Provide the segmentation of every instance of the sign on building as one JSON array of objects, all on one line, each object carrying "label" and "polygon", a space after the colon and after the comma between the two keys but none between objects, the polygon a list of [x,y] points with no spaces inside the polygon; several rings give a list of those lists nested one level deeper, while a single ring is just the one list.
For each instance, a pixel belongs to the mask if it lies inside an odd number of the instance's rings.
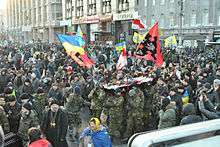
[{"label": "sign on building", "polygon": [[139,18],[138,12],[136,11],[132,12],[124,13],[117,14],[113,14],[113,21],[128,20],[136,19]]},{"label": "sign on building", "polygon": [[60,26],[71,26],[71,20],[63,20],[61,21],[60,22]]},{"label": "sign on building", "polygon": [[31,32],[32,28],[31,26],[23,26],[22,29],[23,32]]}]

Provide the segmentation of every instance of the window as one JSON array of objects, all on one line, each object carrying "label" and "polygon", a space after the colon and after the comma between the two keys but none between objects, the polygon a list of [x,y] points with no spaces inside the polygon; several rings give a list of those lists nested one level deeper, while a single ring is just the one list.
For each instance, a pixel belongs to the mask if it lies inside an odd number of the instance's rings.
[{"label": "window", "polygon": [[76,17],[82,17],[83,15],[83,0],[77,0],[76,3]]},{"label": "window", "polygon": [[218,17],[218,24],[220,27],[220,14]]},{"label": "window", "polygon": [[94,15],[96,15],[96,1],[94,0],[88,0],[88,14],[89,16]]},{"label": "window", "polygon": [[170,3],[174,3],[174,0],[170,0]]},{"label": "window", "polygon": [[129,9],[129,0],[119,0],[118,6],[118,10],[119,12],[128,11]]},{"label": "window", "polygon": [[185,20],[185,16],[183,16],[182,19],[182,26],[185,26],[186,24]]},{"label": "window", "polygon": [[45,23],[47,20],[47,8],[48,7],[44,6],[44,13],[43,11],[44,19],[43,17]]},{"label": "window", "polygon": [[41,23],[41,7],[39,7],[38,12],[38,22]]},{"label": "window", "polygon": [[152,5],[155,6],[156,2],[156,0],[152,0]]},{"label": "window", "polygon": [[164,28],[165,24],[164,14],[161,14],[161,16],[159,22],[159,26],[162,28]]},{"label": "window", "polygon": [[145,0],[145,3],[144,4],[146,8],[148,4],[148,0]]},{"label": "window", "polygon": [[195,26],[196,24],[196,14],[194,14],[196,13],[192,14],[191,19],[191,26]]},{"label": "window", "polygon": [[52,16],[52,20],[61,19],[62,15],[62,5],[61,5],[58,3],[55,3],[51,4],[51,10]]},{"label": "window", "polygon": [[155,22],[155,19],[153,14],[151,20],[151,25],[153,26]]},{"label": "window", "polygon": [[102,9],[103,7],[102,12],[103,14],[108,13],[112,12],[111,11],[111,0],[103,0],[102,3]]},{"label": "window", "polygon": [[165,4],[165,0],[161,0],[161,3],[159,4],[164,5]]},{"label": "window", "polygon": [[203,20],[202,24],[204,25],[208,25],[209,23],[209,15],[208,11],[205,11],[203,15]]},{"label": "window", "polygon": [[170,19],[170,25],[168,26],[173,27],[174,27],[174,16],[171,16]]}]

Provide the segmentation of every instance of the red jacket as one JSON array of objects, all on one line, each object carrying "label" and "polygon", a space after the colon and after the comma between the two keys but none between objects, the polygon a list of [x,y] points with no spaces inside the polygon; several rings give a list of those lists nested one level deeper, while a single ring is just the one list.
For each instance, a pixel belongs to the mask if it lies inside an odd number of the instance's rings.
[{"label": "red jacket", "polygon": [[28,145],[28,147],[51,147],[53,146],[49,143],[50,142],[45,139],[41,139],[36,141],[35,141]]}]

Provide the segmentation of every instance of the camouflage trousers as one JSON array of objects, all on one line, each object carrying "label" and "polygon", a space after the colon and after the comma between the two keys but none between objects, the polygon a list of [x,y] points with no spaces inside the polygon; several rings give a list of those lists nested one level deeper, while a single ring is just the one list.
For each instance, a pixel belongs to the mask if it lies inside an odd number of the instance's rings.
[{"label": "camouflage trousers", "polygon": [[80,114],[78,113],[74,113],[68,112],[68,122],[70,127],[76,127],[76,128],[80,127],[80,126],[82,122],[81,117],[80,119]]},{"label": "camouflage trousers", "polygon": [[69,125],[68,130],[68,134],[69,140],[73,141],[77,141],[79,136],[79,130],[81,126],[82,121],[80,117],[80,114],[78,113],[72,113],[68,112],[68,123]]},{"label": "camouflage trousers", "polygon": [[131,136],[135,133],[142,132],[143,130],[144,123],[143,119],[144,117],[144,113],[140,112],[131,112],[133,111],[129,112],[128,113],[126,130],[123,136],[126,138],[132,137]]},{"label": "camouflage trousers", "polygon": [[109,111],[109,128],[110,134],[114,140],[114,138],[122,138],[123,126],[123,117],[122,113],[123,115],[122,111],[120,111],[116,109],[115,110],[117,111]]},{"label": "camouflage trousers", "polygon": [[103,109],[93,109],[92,112],[92,117],[94,117],[99,118],[101,114],[102,110]]}]

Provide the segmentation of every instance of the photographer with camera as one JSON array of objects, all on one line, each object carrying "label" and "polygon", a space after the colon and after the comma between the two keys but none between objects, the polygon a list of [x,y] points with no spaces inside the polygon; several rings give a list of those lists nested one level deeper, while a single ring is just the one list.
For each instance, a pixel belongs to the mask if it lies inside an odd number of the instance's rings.
[{"label": "photographer with camera", "polygon": [[199,110],[204,117],[206,117],[203,119],[208,119],[208,120],[220,118],[220,112],[216,111],[215,107],[214,106],[208,98],[207,94],[205,90],[201,90],[198,96],[198,102]]}]

